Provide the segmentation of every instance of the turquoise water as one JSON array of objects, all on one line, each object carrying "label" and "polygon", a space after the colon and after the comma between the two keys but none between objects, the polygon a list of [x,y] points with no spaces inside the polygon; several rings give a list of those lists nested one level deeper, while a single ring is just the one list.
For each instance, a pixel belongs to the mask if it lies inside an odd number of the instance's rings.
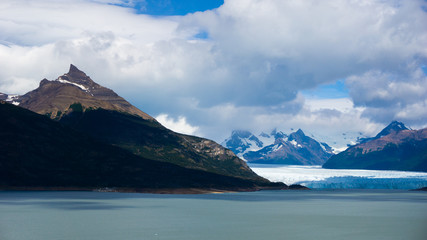
[{"label": "turquoise water", "polygon": [[338,191],[266,191],[247,193],[210,194],[202,195],[165,195],[143,194],[81,192],[0,192],[0,240],[51,240],[100,239],[104,240],[117,239],[258,239],[370,239],[380,240],[405,239],[427,239],[427,193],[398,190],[342,190]]}]

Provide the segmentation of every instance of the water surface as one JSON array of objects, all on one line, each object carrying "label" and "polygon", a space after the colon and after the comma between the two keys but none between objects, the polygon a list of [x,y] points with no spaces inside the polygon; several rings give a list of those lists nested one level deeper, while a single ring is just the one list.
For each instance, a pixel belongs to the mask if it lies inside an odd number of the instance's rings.
[{"label": "water surface", "polygon": [[427,239],[427,193],[398,190],[341,190],[337,191],[266,191],[247,193],[237,193],[194,195],[171,195],[81,192],[0,192],[0,240],[19,240],[38,239],[43,240],[100,239],[104,240],[117,239],[263,239],[383,239],[418,239],[423,240]]}]

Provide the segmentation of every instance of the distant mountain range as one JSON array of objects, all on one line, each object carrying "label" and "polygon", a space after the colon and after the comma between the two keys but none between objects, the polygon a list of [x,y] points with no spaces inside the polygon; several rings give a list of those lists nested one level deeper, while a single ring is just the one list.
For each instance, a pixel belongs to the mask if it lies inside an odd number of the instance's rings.
[{"label": "distant mountain range", "polygon": [[223,142],[222,145],[230,149],[237,155],[250,163],[277,164],[306,165],[323,165],[333,153],[332,148],[325,143],[320,143],[312,138],[305,135],[303,131],[300,129],[288,135],[280,131],[274,130],[269,134],[265,133],[258,134],[257,136],[247,131],[233,131],[230,137]]},{"label": "distant mountain range", "polygon": [[360,143],[350,147],[345,151],[331,157],[323,166],[323,168],[338,169],[359,169],[382,170],[424,171],[427,171],[427,128],[419,130],[409,130],[403,123],[394,121],[373,138],[369,138],[361,139]]},{"label": "distant mountain range", "polygon": [[184,188],[237,190],[252,190],[264,188],[287,188],[283,183],[272,183],[256,174],[231,151],[210,140],[176,133],[164,127],[153,118],[135,107],[119,96],[115,92],[96,83],[88,76],[71,64],[69,72],[52,81],[43,78],[38,88],[22,96],[0,94],[1,104],[0,142],[0,187],[85,187],[89,188],[102,187],[143,188]]}]

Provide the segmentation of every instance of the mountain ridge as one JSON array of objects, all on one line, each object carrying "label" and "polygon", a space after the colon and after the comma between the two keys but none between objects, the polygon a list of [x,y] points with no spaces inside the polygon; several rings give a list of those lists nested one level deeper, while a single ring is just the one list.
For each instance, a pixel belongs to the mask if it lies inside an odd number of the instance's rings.
[{"label": "mountain ridge", "polygon": [[240,159],[231,151],[208,139],[176,133],[164,127],[153,118],[135,107],[119,96],[113,91],[99,85],[83,72],[71,64],[69,72],[52,81],[43,78],[38,88],[20,97],[20,102],[19,106],[49,117],[51,119],[59,122],[63,125],[90,136],[101,142],[124,149],[137,156],[156,161],[171,163],[185,168],[204,171],[225,176],[240,178],[264,184],[270,182],[259,176],[250,169],[245,162]]},{"label": "mountain ridge", "polygon": [[424,171],[427,171],[427,128],[416,130],[410,130],[402,123],[394,121],[390,124],[374,137],[366,140],[349,148],[345,151],[331,157],[323,166],[323,168],[338,169],[357,169],[380,170]]},{"label": "mountain ridge", "polygon": [[122,148],[104,143],[89,136],[29,110],[0,101],[0,131],[0,139],[7,139],[7,141],[0,141],[0,189],[33,190],[83,190],[112,189],[116,191],[194,193],[214,191],[251,191],[266,188],[286,188],[286,185],[244,179],[216,174],[198,170],[185,168],[169,163],[157,161],[137,156]]},{"label": "mountain ridge", "polygon": [[75,103],[80,103],[84,109],[91,108],[100,108],[133,114],[152,121],[157,121],[144,112],[138,109],[132,105],[113,91],[100,85],[95,82],[81,70],[71,64],[69,72],[60,76],[55,80],[51,81],[46,79],[42,80],[38,88],[19,97],[19,106],[23,107],[43,115],[47,115],[53,119],[59,119],[70,110],[69,106]]},{"label": "mountain ridge", "polygon": [[333,154],[332,149],[325,143],[320,143],[304,134],[304,132],[300,129],[288,135],[275,129],[270,134],[262,133],[258,135],[258,137],[248,131],[233,131],[231,137],[225,140],[222,145],[231,149],[240,157],[251,163],[278,164],[312,165],[321,165]]}]

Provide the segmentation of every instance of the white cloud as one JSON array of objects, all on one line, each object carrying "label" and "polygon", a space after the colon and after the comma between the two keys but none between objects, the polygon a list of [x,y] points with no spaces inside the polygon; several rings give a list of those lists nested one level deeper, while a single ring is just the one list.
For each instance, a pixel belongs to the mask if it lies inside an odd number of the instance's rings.
[{"label": "white cloud", "polygon": [[337,149],[347,148],[347,144],[354,143],[358,137],[363,137],[374,136],[386,125],[373,122],[368,118],[363,116],[364,108],[353,108],[350,99],[321,99],[317,100],[313,99],[305,99],[302,95],[298,95],[297,99],[288,104],[287,108],[294,108],[294,111],[289,110],[281,111],[275,108],[236,106],[232,104],[226,104],[208,108],[201,108],[197,106],[193,106],[190,114],[200,128],[200,133],[218,142],[220,142],[229,137],[232,131],[237,129],[244,130],[248,130],[255,134],[263,132],[269,132],[275,128],[286,133],[290,133],[295,131],[300,127],[307,135],[312,136],[316,139],[327,143]]},{"label": "white cloud", "polygon": [[[35,88],[43,77],[53,79],[65,72],[71,62],[82,69],[96,81],[114,90],[143,110],[155,116],[165,112],[172,116],[184,116],[199,128],[199,133],[219,141],[234,128],[259,129],[276,128],[299,128],[321,132],[332,131],[338,133],[344,130],[373,132],[395,118],[406,120],[417,126],[426,125],[426,75],[417,75],[415,70],[408,71],[408,63],[414,69],[427,63],[427,39],[425,1],[351,1],[329,0],[322,1],[226,0],[223,6],[215,10],[196,13],[181,17],[153,17],[137,14],[131,9],[104,3],[119,3],[115,0],[36,1],[2,0],[0,6],[0,92],[22,94]],[[354,107],[348,99],[334,100],[305,99],[299,92],[322,84],[334,82],[338,79],[346,79]],[[194,39],[195,34],[206,31],[208,39]],[[180,123],[180,118],[168,120]],[[397,76],[400,80],[386,80]],[[123,1],[131,6],[134,1]]]},{"label": "white cloud", "polygon": [[156,118],[156,120],[166,127],[176,132],[191,135],[199,135],[198,132],[199,127],[190,125],[184,116],[179,116],[178,119],[173,119],[175,118],[170,117],[166,114],[161,114],[154,118]]},{"label": "white cloud", "polygon": [[312,111],[319,111],[327,109],[331,110],[335,110],[343,112],[350,112],[354,110],[354,106],[352,100],[348,98],[335,98],[333,99],[306,99],[306,104],[308,108]]},{"label": "white cloud", "polygon": [[409,66],[405,72],[385,72],[377,70],[370,71],[358,76],[349,77],[347,82],[349,86],[351,96],[356,106],[362,106],[366,108],[363,115],[380,122],[387,122],[391,120],[389,119],[402,121],[408,124],[413,124],[418,127],[426,123],[427,115],[427,77],[420,67],[415,67]]}]

